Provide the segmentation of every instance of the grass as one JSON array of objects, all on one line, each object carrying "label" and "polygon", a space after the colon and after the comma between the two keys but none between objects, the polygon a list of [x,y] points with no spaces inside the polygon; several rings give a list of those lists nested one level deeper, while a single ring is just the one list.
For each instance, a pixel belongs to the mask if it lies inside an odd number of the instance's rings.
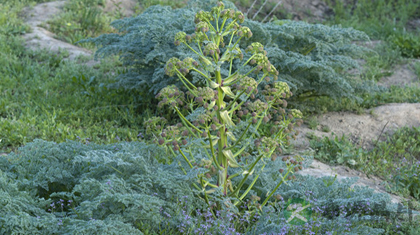
[{"label": "grass", "polygon": [[420,61],[415,61],[417,62],[413,63],[412,68],[417,77],[419,82],[420,82]]},{"label": "grass", "polygon": [[313,116],[309,118],[307,122],[308,125],[310,129],[315,130],[316,130],[319,124],[319,123],[316,117],[314,116]]},{"label": "grass", "polygon": [[[128,93],[122,90],[110,90],[105,87],[112,81],[112,74],[125,72],[116,58],[104,61],[92,68],[73,62],[65,62],[66,52],[55,54],[46,51],[30,51],[24,48],[20,35],[29,30],[18,16],[21,9],[36,2],[30,1],[0,1],[0,72],[2,76],[0,80],[0,152],[9,152],[38,138],[62,143],[68,139],[105,144],[123,141],[141,141],[142,123],[151,114],[145,111],[147,105],[139,103],[135,92]],[[420,128],[403,128],[383,142],[379,142],[373,150],[365,151],[352,144],[345,138],[338,138],[310,141],[316,152],[316,158],[332,164],[346,164],[367,173],[381,177],[388,181],[388,190],[419,200],[420,183],[417,179],[420,172],[417,162],[420,157]],[[366,69],[362,74],[362,79],[378,81],[382,76],[388,75],[394,66],[404,62],[403,56],[409,56],[409,52],[415,52],[416,44],[407,52],[403,51],[408,49],[391,40],[391,35],[395,38],[405,34],[399,28],[406,24],[410,17],[415,17],[414,9],[420,9],[411,1],[395,12],[391,1],[386,1],[374,11],[368,11],[373,7],[367,0],[359,2],[367,9],[355,9],[351,15],[345,7],[333,2],[336,17],[329,23],[339,23],[346,27],[351,26],[368,32],[372,37],[387,41],[374,49],[378,54],[366,60]],[[122,17],[120,12],[112,16],[102,13],[99,7],[105,3],[101,0],[74,0],[67,3],[64,13],[48,23],[60,39],[73,43],[85,38],[114,31],[109,25],[110,20]],[[363,102],[346,99],[335,100],[325,97],[307,101],[301,105],[307,115],[332,111],[349,110],[362,113],[364,109],[388,103],[401,102],[420,103],[420,88],[410,87],[392,87],[384,91],[362,94]],[[183,6],[184,1],[143,1],[135,13],[141,12],[149,6],[157,3],[178,7]],[[263,20],[269,13],[268,9],[275,3],[269,3],[256,15],[256,19]],[[309,118],[308,123],[311,129],[316,129],[319,123],[315,118]],[[253,1],[242,0],[237,3],[244,8],[249,8]],[[420,61],[412,65],[415,72],[420,79]],[[262,0],[250,11],[249,16],[255,14],[261,5]],[[287,14],[280,9],[272,14],[278,17]],[[416,33],[410,32],[407,37],[416,39]],[[323,126],[322,131],[329,131],[327,126]],[[92,44],[83,46],[93,49]]]},{"label": "grass", "polygon": [[30,3],[29,1],[14,5],[7,3],[0,10],[0,19],[9,19],[0,21],[0,72],[2,76],[0,80],[0,131],[0,152],[9,152],[37,138],[62,142],[68,139],[73,140],[93,141],[99,143],[113,143],[118,139],[130,141],[138,140],[141,124],[144,117],[138,114],[141,105],[137,103],[135,92],[127,95],[125,91],[107,90],[105,85],[111,81],[112,75],[108,72],[121,72],[120,65],[116,59],[104,61],[96,70],[74,62],[68,62],[64,60],[66,53],[53,54],[47,51],[31,51],[24,48],[24,44],[19,35],[29,30],[16,15],[22,8]]},{"label": "grass", "polygon": [[123,91],[111,91],[100,85],[108,82],[110,75],[104,75],[110,67],[116,67],[115,62],[102,63],[99,69],[95,70],[72,62],[64,62],[62,55],[53,55],[45,51],[32,52],[22,51],[20,55],[10,56],[8,63],[2,65],[5,76],[0,82],[2,93],[0,100],[0,108],[1,120],[0,128],[1,150],[7,152],[36,138],[61,142],[67,139],[73,140],[82,139],[102,143],[109,143],[116,142],[117,137],[123,140],[132,141],[137,140],[143,118],[139,112],[135,94],[128,95]]}]

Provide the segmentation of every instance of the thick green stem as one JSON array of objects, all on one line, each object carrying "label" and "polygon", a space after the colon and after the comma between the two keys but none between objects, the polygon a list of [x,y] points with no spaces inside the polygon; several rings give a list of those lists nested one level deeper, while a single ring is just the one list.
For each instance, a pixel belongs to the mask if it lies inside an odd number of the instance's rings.
[{"label": "thick green stem", "polygon": [[[222,165],[223,169],[219,175],[218,181],[219,185],[223,187],[223,190],[224,194],[227,194],[227,179],[228,165],[228,161],[226,157],[224,156],[223,151],[224,148],[227,144],[227,135],[225,131],[225,124],[220,114],[220,110],[226,107],[222,107],[224,96],[223,91],[219,86],[218,89],[218,97],[216,101],[216,106],[217,104],[218,108],[216,112],[217,113],[217,117],[221,123],[222,124],[219,130],[220,134],[220,138],[218,141],[218,162]],[[217,84],[221,84],[222,80],[220,71],[217,71],[215,74]]]},{"label": "thick green stem", "polygon": [[216,156],[214,152],[213,144],[212,139],[210,133],[210,132],[208,129],[207,132],[209,137],[209,141],[211,150],[211,152],[213,160],[214,161],[216,165],[219,170],[223,170],[223,169],[219,164]]}]

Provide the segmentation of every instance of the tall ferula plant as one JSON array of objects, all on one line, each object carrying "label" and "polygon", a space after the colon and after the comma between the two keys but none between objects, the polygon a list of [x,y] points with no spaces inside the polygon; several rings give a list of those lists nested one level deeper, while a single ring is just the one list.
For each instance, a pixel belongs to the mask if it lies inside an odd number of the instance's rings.
[{"label": "tall ferula plant", "polygon": [[[274,160],[282,150],[295,123],[301,124],[302,113],[298,110],[285,111],[287,103],[284,99],[292,95],[287,83],[277,81],[278,70],[269,62],[262,44],[256,42],[247,47],[245,51],[250,56],[236,72],[232,72],[232,64],[235,59],[243,60],[245,54],[239,47],[239,41],[244,38],[250,38],[252,34],[251,29],[238,25],[244,21],[244,15],[231,9],[224,9],[224,5],[221,1],[209,12],[199,11],[195,18],[196,28],[194,34],[188,35],[184,32],[177,33],[175,37],[175,45],[184,44],[196,54],[200,61],[189,58],[182,60],[171,58],[165,66],[166,75],[172,76],[176,74],[186,87],[185,93],[173,85],[164,88],[155,96],[160,100],[159,107],[169,105],[179,116],[182,122],[174,126],[164,127],[164,118],[154,117],[145,122],[147,130],[153,134],[160,145],[166,145],[168,150],[176,157],[178,151],[192,169],[198,165],[209,170],[197,176],[200,186],[194,186],[203,192],[207,203],[209,194],[220,188],[225,196],[237,198],[236,205],[244,199],[256,183],[259,175],[255,173],[251,183],[246,181],[256,170],[256,166],[264,168],[267,159]],[[286,162],[287,169],[279,169],[281,180],[271,192],[265,196],[265,201],[259,206],[264,206],[280,185],[293,177],[287,175],[303,168],[302,163],[285,156],[282,160]],[[187,78],[187,74],[194,71],[205,77],[207,87],[197,87]],[[263,93],[265,100],[256,99],[257,87],[264,79],[268,84],[271,78],[275,81],[270,85],[266,85]],[[258,129],[262,123],[272,122],[271,136],[260,136]],[[198,162],[190,149],[203,148],[207,158]],[[228,76],[223,79],[221,71],[224,62],[229,67]],[[183,114],[184,108],[190,113],[186,118]],[[197,44],[198,50],[193,49],[192,42]],[[255,72],[256,79],[247,76]],[[234,123],[241,123],[242,129]],[[243,130],[240,134],[233,130]],[[253,149],[252,154],[245,150]],[[240,180],[232,180],[238,176]],[[241,75],[240,70],[246,71]]]}]

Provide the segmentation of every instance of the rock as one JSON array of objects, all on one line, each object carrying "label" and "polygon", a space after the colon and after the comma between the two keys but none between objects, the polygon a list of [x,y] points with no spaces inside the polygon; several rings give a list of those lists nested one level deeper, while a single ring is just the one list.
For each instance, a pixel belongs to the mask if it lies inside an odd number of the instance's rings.
[{"label": "rock", "polygon": [[[43,23],[45,23],[61,12],[64,5],[66,1],[58,1],[52,2],[42,3],[37,5],[32,8],[24,8],[23,13],[26,17],[25,21],[31,28],[33,32],[22,35],[26,42],[26,47],[34,50],[35,49],[44,48],[52,51],[58,54],[62,50],[67,50],[69,53],[69,57],[64,60],[74,60],[80,56],[87,56],[91,58],[92,52],[86,49],[64,42],[54,38],[55,35],[47,30],[39,26]],[[93,65],[99,63],[92,60],[86,63],[89,65]]]}]

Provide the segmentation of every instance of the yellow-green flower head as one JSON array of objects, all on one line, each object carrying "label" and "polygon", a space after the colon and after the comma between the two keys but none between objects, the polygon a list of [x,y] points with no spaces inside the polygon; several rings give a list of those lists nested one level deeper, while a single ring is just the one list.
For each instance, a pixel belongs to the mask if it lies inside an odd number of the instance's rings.
[{"label": "yellow-green flower head", "polygon": [[165,69],[165,74],[169,76],[173,76],[176,72],[178,70],[181,68],[182,68],[183,64],[178,58],[172,57],[174,58],[169,59],[166,64]]},{"label": "yellow-green flower head", "polygon": [[205,55],[214,55],[216,52],[218,48],[218,47],[215,43],[211,42],[209,42],[209,44],[208,42],[206,46],[205,44],[204,51]]},{"label": "yellow-green flower head", "polygon": [[175,85],[171,85],[164,88],[157,94],[156,98],[160,100],[158,106],[161,107],[164,105],[171,105],[173,106],[182,105],[183,101],[185,100],[184,93],[178,89]]},{"label": "yellow-green flower head", "polygon": [[213,99],[215,95],[214,94],[214,90],[209,87],[199,87],[196,92],[197,96],[197,98],[200,97],[204,101],[209,101]]},{"label": "yellow-green flower head", "polygon": [[224,56],[221,60],[225,61],[229,61],[236,58],[243,59],[243,54],[240,48],[238,47],[234,47],[236,48],[231,49],[233,48],[228,49],[228,50]]},{"label": "yellow-green flower head", "polygon": [[300,110],[294,109],[293,110],[292,108],[291,113],[294,118],[298,118],[299,119],[303,117],[303,115]]},{"label": "yellow-green flower head", "polygon": [[274,88],[277,89],[277,90],[279,94],[283,93],[287,94],[286,95],[290,93],[290,89],[287,83],[285,82],[277,82],[275,83],[274,84]]},{"label": "yellow-green flower head", "polygon": [[211,11],[212,14],[214,15],[218,15],[224,8],[224,4],[222,2],[218,2],[215,8],[214,6]]},{"label": "yellow-green flower head", "polygon": [[260,101],[262,100],[257,99],[256,101],[248,103],[247,108],[251,111],[255,111],[257,113],[261,113],[265,111],[268,107],[268,104],[264,102]]},{"label": "yellow-green flower head", "polygon": [[276,69],[268,60],[267,58],[267,61],[258,65],[262,66],[263,72],[268,74],[277,75],[277,73],[278,73]]},{"label": "yellow-green flower head", "polygon": [[252,90],[256,91],[258,84],[255,80],[256,79],[252,78],[246,76],[242,78],[241,78],[239,82],[238,81],[239,89],[240,90],[245,89],[247,94],[251,93]]},{"label": "yellow-green flower head", "polygon": [[224,19],[234,19],[236,14],[235,10],[231,9],[226,9],[222,11],[221,12],[220,16]]},{"label": "yellow-green flower head", "polygon": [[171,125],[173,126],[167,126],[162,132],[166,134],[166,138],[169,139],[174,139],[178,138],[181,134],[181,131],[179,127],[175,125]]},{"label": "yellow-green flower head", "polygon": [[188,57],[184,59],[183,62],[183,68],[189,69],[190,70],[195,67],[197,67],[193,64],[197,64],[193,62],[197,62],[192,58]]},{"label": "yellow-green flower head", "polygon": [[247,38],[248,38],[252,37],[252,33],[250,29],[247,27],[241,27],[237,32],[236,34],[241,37],[244,36]]},{"label": "yellow-green flower head", "polygon": [[201,124],[203,124],[210,121],[212,119],[210,115],[207,113],[203,113],[205,114],[201,114],[197,116],[197,121]]},{"label": "yellow-green flower head", "polygon": [[249,46],[246,48],[246,52],[251,52],[253,54],[262,53],[264,49],[263,45],[262,44],[258,42],[255,42],[253,43]]},{"label": "yellow-green flower head", "polygon": [[193,40],[196,41],[194,42],[200,43],[205,40],[207,40],[204,32],[198,31],[194,34]]},{"label": "yellow-green flower head", "polygon": [[205,11],[198,11],[200,12],[196,13],[195,19],[195,23],[204,22],[209,22],[214,20],[214,19],[213,15],[209,12]]},{"label": "yellow-green flower head", "polygon": [[185,43],[186,41],[186,33],[181,31],[182,32],[178,32],[175,36],[175,42],[174,42],[176,46],[180,45],[181,43]]},{"label": "yellow-green flower head", "polygon": [[255,61],[258,65],[263,67],[267,65],[268,64],[268,60],[267,56],[261,53],[258,53],[254,55],[253,60],[255,60]]},{"label": "yellow-green flower head", "polygon": [[197,23],[196,25],[195,32],[200,32],[204,33],[209,31],[209,26],[207,22],[202,22],[204,21]]},{"label": "yellow-green flower head", "polygon": [[243,23],[245,18],[242,12],[238,11],[237,11],[235,15],[235,16],[234,20],[235,18],[238,22]]},{"label": "yellow-green flower head", "polygon": [[264,137],[266,136],[262,137],[261,142],[263,150],[264,149],[266,148],[271,149],[278,147],[279,145],[276,140],[270,137]]},{"label": "yellow-green flower head", "polygon": [[150,118],[147,120],[143,122],[145,128],[146,126],[146,132],[147,134],[152,133],[152,132],[157,130],[156,126],[160,125],[161,126],[165,125],[167,121],[165,118],[162,117],[158,117],[154,116]]}]

